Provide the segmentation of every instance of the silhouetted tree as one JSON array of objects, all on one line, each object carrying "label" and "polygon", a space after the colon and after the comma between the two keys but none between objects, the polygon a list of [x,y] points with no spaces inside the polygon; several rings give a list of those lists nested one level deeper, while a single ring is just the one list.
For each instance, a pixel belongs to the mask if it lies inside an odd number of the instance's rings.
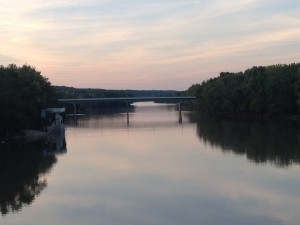
[{"label": "silhouetted tree", "polygon": [[13,134],[23,129],[30,128],[35,128],[39,127],[41,119],[40,116],[42,108],[54,105],[56,101],[56,96],[53,88],[47,78],[43,77],[40,72],[36,71],[36,69],[28,65],[24,65],[21,67],[12,64],[6,67],[0,65],[0,136],[5,137]]},{"label": "silhouetted tree", "polygon": [[210,79],[200,84],[193,85],[188,89],[186,93],[195,95],[198,97],[198,101],[193,103],[203,111],[230,113],[248,113],[271,114],[275,114],[279,115],[284,114],[298,114],[300,105],[300,64],[294,64],[296,63],[288,65],[280,65],[253,67],[243,72],[236,73],[222,72],[219,77]]}]

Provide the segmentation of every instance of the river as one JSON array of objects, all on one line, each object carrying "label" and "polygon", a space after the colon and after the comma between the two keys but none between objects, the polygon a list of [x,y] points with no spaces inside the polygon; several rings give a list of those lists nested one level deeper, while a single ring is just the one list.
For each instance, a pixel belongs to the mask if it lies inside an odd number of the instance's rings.
[{"label": "river", "polygon": [[139,103],[130,108],[128,122],[126,110],[103,111],[79,117],[76,123],[72,120],[67,120],[65,134],[52,135],[47,139],[17,145],[0,150],[0,203],[1,211],[0,224],[9,225],[103,225],[215,225],[219,224],[226,225],[240,224],[247,225],[300,224],[300,126],[292,122],[249,122],[213,119],[188,111],[182,111],[182,123],[178,123],[179,114],[176,105],[145,103]]}]

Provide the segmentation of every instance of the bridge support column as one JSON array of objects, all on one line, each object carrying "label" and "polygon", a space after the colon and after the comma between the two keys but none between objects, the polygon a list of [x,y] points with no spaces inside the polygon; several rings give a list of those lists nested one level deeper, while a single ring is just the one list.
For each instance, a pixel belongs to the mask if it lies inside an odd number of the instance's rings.
[{"label": "bridge support column", "polygon": [[181,102],[178,103],[179,119],[179,122],[181,125],[182,121],[182,113],[181,106]]},{"label": "bridge support column", "polygon": [[129,104],[127,101],[126,105],[127,113],[127,126],[129,126]]},{"label": "bridge support column", "polygon": [[77,111],[76,113],[77,110],[76,105],[77,104],[73,103],[73,114],[75,122],[77,119]]}]

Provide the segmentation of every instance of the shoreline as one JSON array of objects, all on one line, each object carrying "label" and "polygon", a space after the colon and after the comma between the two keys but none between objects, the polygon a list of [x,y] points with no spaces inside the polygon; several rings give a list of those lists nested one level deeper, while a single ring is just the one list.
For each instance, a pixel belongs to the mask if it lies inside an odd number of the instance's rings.
[{"label": "shoreline", "polygon": [[50,133],[38,130],[22,130],[19,135],[15,135],[6,139],[1,140],[1,144],[4,144],[13,141],[23,140],[28,141],[32,141],[37,140],[46,136]]},{"label": "shoreline", "polygon": [[282,121],[300,123],[300,115],[284,114],[280,114],[260,113],[244,113],[220,112],[214,111],[194,110],[192,108],[192,111],[197,113],[201,115],[205,115],[210,117],[211,118],[219,119],[223,119],[239,121],[251,121],[255,122],[264,121],[271,121],[275,122]]}]

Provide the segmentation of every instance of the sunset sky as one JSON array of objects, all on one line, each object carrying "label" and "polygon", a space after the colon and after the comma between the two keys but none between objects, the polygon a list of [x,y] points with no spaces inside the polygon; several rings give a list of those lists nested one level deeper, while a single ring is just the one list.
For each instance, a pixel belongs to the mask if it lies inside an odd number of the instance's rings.
[{"label": "sunset sky", "polygon": [[19,1],[9,0],[0,0],[0,65],[7,65],[13,63],[19,65],[28,64],[33,66],[49,79],[52,84],[79,87],[114,89],[166,89],[185,90],[194,83],[199,83],[211,77],[216,77],[222,71],[239,72],[256,65],[287,64],[300,61],[300,0],[294,0],[50,0],[23,0]]}]

